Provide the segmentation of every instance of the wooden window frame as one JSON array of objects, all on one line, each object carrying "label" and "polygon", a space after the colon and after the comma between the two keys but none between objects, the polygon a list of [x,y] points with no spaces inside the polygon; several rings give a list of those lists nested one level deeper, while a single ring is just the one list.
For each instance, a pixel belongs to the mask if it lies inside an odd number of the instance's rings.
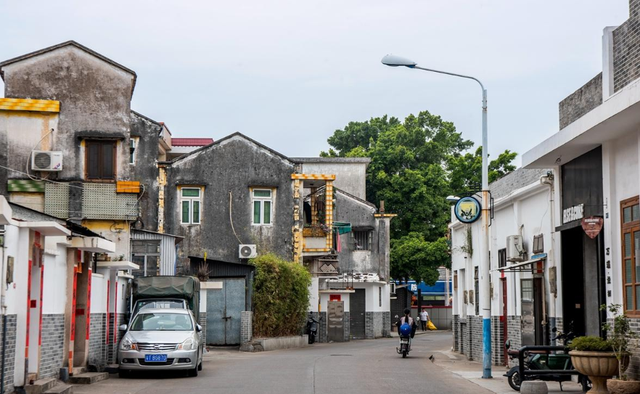
[{"label": "wooden window frame", "polygon": [[[640,281],[637,281],[636,266],[636,249],[634,233],[640,231],[640,216],[636,219],[633,215],[633,206],[638,205],[640,201],[639,195],[620,202],[621,247],[621,260],[620,264],[621,268],[623,305],[623,310],[627,315],[632,316],[640,317],[640,306],[636,302],[638,298],[635,292],[640,291]],[[631,241],[632,245],[631,250],[631,276],[632,282],[627,283],[626,278],[626,269],[625,264],[627,259],[625,255],[625,234],[630,234]],[[627,287],[632,287],[632,301],[633,309],[627,309]],[[631,221],[627,223],[624,222],[624,209],[631,206]]]},{"label": "wooden window frame", "polygon": [[[84,154],[84,162],[85,166],[84,171],[84,178],[87,182],[110,183],[115,183],[117,179],[117,147],[119,141],[115,140],[85,139]],[[113,147],[113,153],[112,168],[113,178],[103,178],[101,173],[101,178],[89,178],[89,146],[94,144],[98,145],[111,144]],[[100,167],[100,172],[102,172],[102,167]]]}]

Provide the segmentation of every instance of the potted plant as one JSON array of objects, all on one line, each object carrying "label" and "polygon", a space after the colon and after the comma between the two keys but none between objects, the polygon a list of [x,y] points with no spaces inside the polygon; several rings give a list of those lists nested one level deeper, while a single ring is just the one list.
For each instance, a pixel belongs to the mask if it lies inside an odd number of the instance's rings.
[{"label": "potted plant", "polygon": [[588,376],[591,381],[593,386],[589,393],[602,394],[608,394],[606,385],[606,381],[618,372],[618,360],[610,342],[602,338],[594,336],[585,336],[575,338],[569,346],[571,359],[573,366],[581,373]]},{"label": "potted plant", "polygon": [[607,382],[607,387],[610,393],[617,393],[621,394],[630,393],[640,393],[640,381],[627,379],[629,378],[625,373],[629,363],[631,341],[637,337],[636,333],[632,331],[627,317],[624,313],[620,313],[622,308],[620,304],[610,304],[609,307],[602,306],[602,309],[608,310],[613,316],[612,324],[607,323],[602,326],[607,333],[614,352],[618,361],[618,371],[616,379],[609,379]]}]

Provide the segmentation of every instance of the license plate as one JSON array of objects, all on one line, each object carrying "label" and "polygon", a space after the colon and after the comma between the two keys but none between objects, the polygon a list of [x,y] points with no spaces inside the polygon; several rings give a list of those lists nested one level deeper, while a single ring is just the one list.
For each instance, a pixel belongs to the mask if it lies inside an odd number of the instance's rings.
[{"label": "license plate", "polygon": [[145,362],[166,362],[167,360],[167,355],[165,354],[148,354],[146,355],[145,356]]}]

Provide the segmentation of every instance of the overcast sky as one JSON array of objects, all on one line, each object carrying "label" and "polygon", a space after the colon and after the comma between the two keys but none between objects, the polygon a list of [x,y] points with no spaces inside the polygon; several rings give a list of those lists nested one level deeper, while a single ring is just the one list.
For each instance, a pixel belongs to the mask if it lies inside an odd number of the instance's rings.
[{"label": "overcast sky", "polygon": [[558,103],[601,71],[601,40],[603,27],[622,24],[628,17],[628,0],[428,0],[406,1],[372,0],[264,0],[222,1],[116,0],[102,1],[50,1],[0,2],[0,61],[72,39],[137,72],[138,78],[131,108],[167,125],[175,137],[222,137],[237,130],[288,156],[316,156],[328,147],[327,138],[350,121],[363,121],[386,114],[402,118],[425,109],[454,123],[465,137],[481,144],[481,92],[476,82],[415,70],[382,66],[380,60],[387,52],[407,57],[425,67],[472,75],[481,80],[489,92],[489,150],[493,158],[506,148],[522,154],[558,130]]}]

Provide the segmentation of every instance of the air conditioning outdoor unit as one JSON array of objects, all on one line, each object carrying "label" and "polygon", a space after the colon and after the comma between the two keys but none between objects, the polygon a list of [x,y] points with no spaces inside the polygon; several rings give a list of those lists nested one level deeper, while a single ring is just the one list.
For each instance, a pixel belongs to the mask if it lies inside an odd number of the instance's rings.
[{"label": "air conditioning outdoor unit", "polygon": [[522,236],[518,235],[512,235],[507,237],[507,261],[516,262],[520,262],[524,261],[525,252],[523,242]]},{"label": "air conditioning outdoor unit", "polygon": [[31,169],[35,171],[48,171],[52,172],[57,171],[62,171],[62,165],[63,153],[60,151],[38,151],[34,150],[31,154]]},{"label": "air conditioning outdoor unit", "polygon": [[257,257],[257,252],[256,245],[250,244],[242,244],[240,245],[239,246],[239,258],[244,259],[254,258]]}]

